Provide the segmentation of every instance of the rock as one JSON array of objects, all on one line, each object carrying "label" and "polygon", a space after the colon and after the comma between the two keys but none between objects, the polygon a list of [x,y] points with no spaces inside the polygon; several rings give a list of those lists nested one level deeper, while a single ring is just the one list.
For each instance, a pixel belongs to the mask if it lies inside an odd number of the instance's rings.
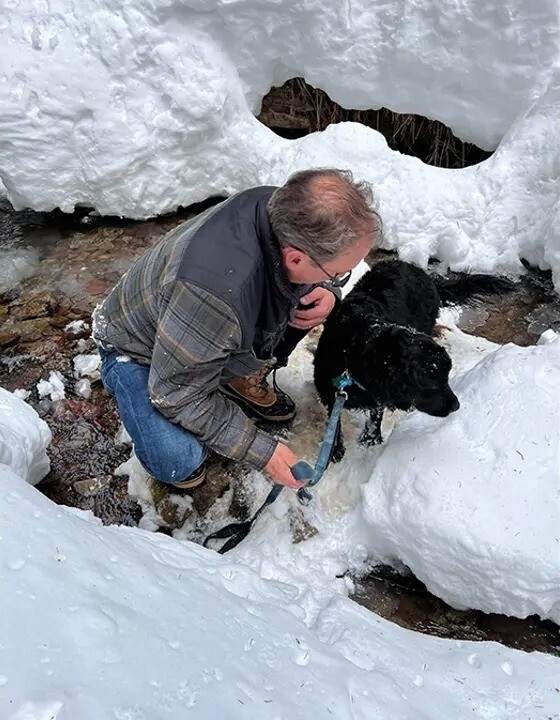
[{"label": "rock", "polygon": [[13,332],[19,333],[19,338],[21,342],[32,342],[38,340],[42,337],[52,333],[48,318],[44,317],[38,317],[31,319],[23,320],[14,324],[13,326]]},{"label": "rock", "polygon": [[44,317],[51,315],[54,309],[57,305],[57,301],[53,293],[46,290],[32,296],[25,298],[21,297],[10,306],[10,317],[15,320],[27,320],[27,319]]},{"label": "rock", "polygon": [[291,508],[289,515],[290,528],[292,533],[292,540],[293,544],[296,544],[312,537],[318,533],[317,528],[307,521],[301,509],[299,508]]},{"label": "rock", "polygon": [[58,314],[49,319],[49,323],[56,328],[64,328],[68,323],[68,316],[63,314]]},{"label": "rock", "polygon": [[9,330],[0,331],[0,347],[7,347],[17,342],[20,339],[21,335],[18,331],[7,329]]},{"label": "rock", "polygon": [[231,478],[229,474],[225,469],[221,457],[214,462],[210,462],[205,483],[192,491],[193,506],[200,515],[204,515],[215,502],[230,487]]},{"label": "rock", "polygon": [[113,476],[109,474],[104,475],[77,481],[73,485],[74,489],[80,494],[86,497],[89,497],[97,494],[108,487],[113,480]]}]

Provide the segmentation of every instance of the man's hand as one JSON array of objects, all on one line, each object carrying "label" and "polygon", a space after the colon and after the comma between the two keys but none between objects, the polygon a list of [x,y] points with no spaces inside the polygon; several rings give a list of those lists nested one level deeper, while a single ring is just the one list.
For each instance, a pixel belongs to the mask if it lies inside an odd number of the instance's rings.
[{"label": "man's hand", "polygon": [[285,445],[279,442],[273,454],[265,468],[266,471],[271,477],[275,483],[281,484],[289,488],[296,490],[302,487],[304,483],[297,481],[291,473],[291,469],[298,461],[293,452]]},{"label": "man's hand", "polygon": [[294,319],[290,324],[292,327],[303,330],[308,330],[324,322],[335,306],[336,298],[333,292],[323,287],[316,287],[309,293],[300,299],[301,304],[313,306],[307,310],[296,310]]}]

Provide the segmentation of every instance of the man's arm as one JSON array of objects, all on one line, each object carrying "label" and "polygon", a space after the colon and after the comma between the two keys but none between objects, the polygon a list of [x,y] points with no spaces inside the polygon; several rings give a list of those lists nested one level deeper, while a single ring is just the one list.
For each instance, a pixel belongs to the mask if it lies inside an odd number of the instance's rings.
[{"label": "man's arm", "polygon": [[159,320],[152,357],[148,388],[151,400],[155,407],[173,422],[177,423],[193,433],[200,441],[220,454],[233,459],[245,460],[258,469],[265,468],[277,445],[277,441],[257,428],[235,403],[224,396],[219,390],[220,378],[230,353],[241,346],[241,330],[238,321],[230,307],[220,299],[208,292],[188,284],[176,281],[165,312]]}]

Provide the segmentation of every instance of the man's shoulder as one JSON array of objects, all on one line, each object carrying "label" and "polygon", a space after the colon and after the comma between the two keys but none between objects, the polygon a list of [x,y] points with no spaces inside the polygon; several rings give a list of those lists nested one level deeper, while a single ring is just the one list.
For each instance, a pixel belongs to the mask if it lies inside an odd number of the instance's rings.
[{"label": "man's shoulder", "polygon": [[204,288],[233,303],[252,283],[259,282],[263,261],[259,231],[262,215],[268,199],[274,190],[274,186],[263,186],[249,189],[238,194],[223,203],[196,228],[185,246],[177,272],[177,278]]}]

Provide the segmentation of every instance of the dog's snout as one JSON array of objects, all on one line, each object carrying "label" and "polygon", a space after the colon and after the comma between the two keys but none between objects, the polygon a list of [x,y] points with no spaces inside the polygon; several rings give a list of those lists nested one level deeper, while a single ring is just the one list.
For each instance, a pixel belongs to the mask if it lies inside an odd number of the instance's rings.
[{"label": "dog's snout", "polygon": [[450,408],[450,412],[454,412],[458,410],[460,407],[460,403],[457,397],[455,396],[454,396],[451,402]]}]

